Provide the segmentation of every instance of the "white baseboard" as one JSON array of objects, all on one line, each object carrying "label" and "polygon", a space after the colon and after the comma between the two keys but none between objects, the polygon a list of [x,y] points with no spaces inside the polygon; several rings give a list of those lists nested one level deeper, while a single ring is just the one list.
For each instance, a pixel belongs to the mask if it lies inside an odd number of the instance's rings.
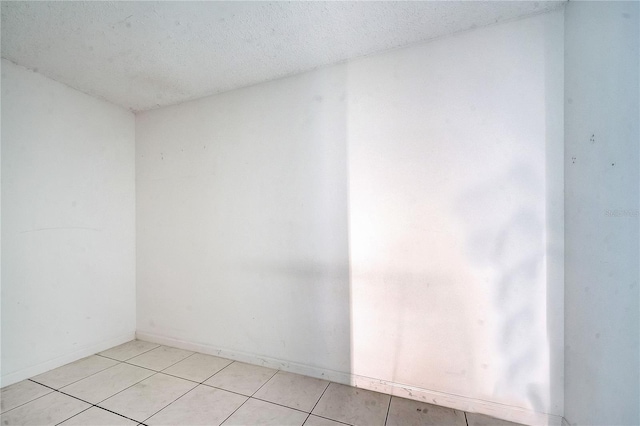
[{"label": "white baseboard", "polygon": [[96,344],[89,345],[65,355],[57,357],[51,360],[5,375],[0,378],[0,386],[3,387],[13,384],[53,369],[77,360],[94,354],[134,339],[135,337],[135,332],[131,332],[106,340]]},{"label": "white baseboard", "polygon": [[393,382],[385,381],[349,373],[320,368],[258,355],[219,348],[210,345],[194,343],[150,333],[137,331],[135,336],[139,339],[150,342],[217,356],[238,361],[286,371],[379,392],[469,412],[482,414],[522,424],[531,425],[563,426],[563,416],[537,412],[523,408],[420,388]]}]

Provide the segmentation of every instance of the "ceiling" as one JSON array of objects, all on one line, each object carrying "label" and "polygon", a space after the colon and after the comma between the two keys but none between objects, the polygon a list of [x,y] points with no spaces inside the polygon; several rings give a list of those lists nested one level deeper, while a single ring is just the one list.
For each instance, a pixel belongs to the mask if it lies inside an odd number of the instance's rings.
[{"label": "ceiling", "polygon": [[42,2],[12,2],[2,1],[1,50],[3,57],[77,89],[135,111],[147,110],[266,81],[354,58],[427,40],[476,27],[552,10],[560,6],[562,2],[483,2],[435,1],[412,2],[255,2],[230,1],[210,2],[76,2],[64,1]]}]

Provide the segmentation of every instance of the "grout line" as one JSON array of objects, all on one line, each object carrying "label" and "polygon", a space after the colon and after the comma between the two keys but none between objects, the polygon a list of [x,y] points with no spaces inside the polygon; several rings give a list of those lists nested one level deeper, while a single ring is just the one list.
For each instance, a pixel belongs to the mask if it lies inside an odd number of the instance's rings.
[{"label": "grout line", "polygon": [[[161,370],[154,370],[150,368],[141,366],[124,361],[121,363],[126,364],[135,367],[141,368],[146,370],[151,371],[154,373],[159,373],[176,378],[183,380],[189,381],[193,383],[201,384],[205,384],[204,381],[201,382],[172,374],[165,372],[167,371]],[[205,381],[212,377],[220,371],[222,370],[222,369],[217,372],[212,375],[213,376],[208,377]],[[176,364],[172,364],[171,366],[167,367],[167,369],[174,365]],[[180,362],[182,361],[178,361],[178,363]],[[222,368],[226,368],[226,366]],[[211,385],[206,385],[209,386]]]},{"label": "grout line", "polygon": [[[31,378],[30,379],[26,379],[40,385],[48,388],[54,391],[56,391],[58,390],[52,387],[41,383],[36,381]],[[36,399],[38,399],[37,397]]]},{"label": "grout line", "polygon": [[[248,397],[247,398],[244,402],[231,413],[228,417],[224,419],[225,420],[219,424],[223,424],[241,408],[245,405],[247,401],[249,401],[255,393],[259,390],[275,376],[279,370],[276,370],[272,376],[252,394],[252,396]],[[230,365],[237,361],[233,361]],[[211,385],[206,385],[209,386]],[[242,395],[245,396],[247,395]]]},{"label": "grout line", "polygon": [[192,383],[197,383],[195,384],[199,385],[203,383],[197,381],[178,376],[161,371],[160,371],[156,373],[158,373],[176,378],[188,381]]},{"label": "grout line", "polygon": [[95,404],[91,402],[84,400],[83,399],[73,395],[71,395],[67,393],[63,392],[59,390],[56,392],[58,392],[66,396],[68,396],[76,399],[91,405],[94,406]]},{"label": "grout line", "polygon": [[[149,349],[130,357],[123,360],[116,359],[105,355],[102,355],[102,353],[114,348],[112,348],[108,349],[99,353],[95,354],[96,355],[121,362],[124,362],[151,351],[163,345],[156,344],[158,345],[154,347],[150,349]],[[135,339],[129,342],[125,342],[124,344],[129,343],[133,341],[136,341],[138,339]],[[145,342],[147,343],[151,343],[152,342]]]},{"label": "grout line", "polygon": [[65,419],[60,422],[56,423],[56,425],[58,425],[71,419],[72,418],[77,416],[85,412],[93,407],[93,405],[90,406],[76,414],[70,417]]},{"label": "grout line", "polygon": [[389,414],[391,401],[393,397],[392,395],[388,395],[390,396],[389,402],[385,419],[385,426],[387,425],[388,417]]},{"label": "grout line", "polygon": [[23,406],[37,400],[54,392],[56,392],[56,390],[48,386],[44,385],[41,384],[30,379],[25,379],[31,381],[37,384],[45,387],[49,389],[53,392],[49,392],[45,394],[32,399],[16,406],[8,410],[1,412],[0,414],[5,414],[13,410]]},{"label": "grout line", "polygon": [[[160,374],[157,372],[153,372],[155,373],[151,375],[135,383],[134,383],[127,387],[102,400],[96,404],[95,405],[101,407],[99,408],[107,409],[103,407],[98,405],[115,396],[129,389],[145,380],[149,379],[157,374]],[[111,410],[106,409],[109,411]],[[139,421],[137,420],[136,420],[134,421]]]},{"label": "grout line", "polygon": [[[192,382],[199,383],[201,383],[196,381],[173,375],[168,373],[164,373],[164,369],[165,370],[191,357],[195,355],[197,353],[195,352],[194,352],[189,355],[188,356],[177,361],[164,368],[161,370],[157,370],[128,362],[126,361],[120,361],[123,363],[133,366],[146,369],[157,373],[161,373],[169,375],[178,378],[191,381]],[[134,358],[130,358],[129,360],[133,359]]]},{"label": "grout line", "polygon": [[[88,402],[90,401],[85,401],[78,397],[67,393],[62,391],[63,388],[59,390],[55,390],[61,393],[88,403],[98,407],[99,404],[116,395],[122,392],[155,375],[160,372],[142,367],[141,367],[139,367],[152,372],[153,374],[139,380],[119,391],[103,399],[96,403]],[[125,362],[120,362],[120,364],[125,364],[134,366]],[[107,409],[102,407],[99,407],[109,411],[111,411]],[[115,367],[117,366],[112,366]],[[127,416],[122,416],[125,417]]]},{"label": "grout line", "polygon": [[151,371],[155,372],[153,373],[157,373],[160,371],[152,369],[147,367],[145,367],[138,365],[130,363],[126,361],[122,361],[123,364],[125,364],[136,367],[144,369]]},{"label": "grout line", "polygon": [[321,400],[331,383],[332,382],[328,382],[327,385],[318,399],[312,408],[309,412],[303,424],[306,423],[311,415],[311,414],[318,404],[320,400]]},{"label": "grout line", "polygon": [[[36,380],[28,379],[33,382],[48,388],[55,392],[58,392],[62,394],[76,399],[96,407],[100,408],[136,422],[143,423],[138,420],[130,418],[121,414],[110,410],[105,408],[97,405],[128,389],[147,379],[148,379],[158,374],[165,374],[169,376],[188,381],[192,383],[196,383],[196,386],[188,391],[187,393],[196,388],[200,383],[190,380],[186,379],[159,371],[144,367],[129,363],[125,361],[119,361],[108,357],[103,358],[115,360],[118,363],[113,365],[75,382],[70,383],[59,389],[56,389],[51,387],[35,381]],[[76,396],[67,393],[62,391],[63,388],[66,387],[106,370],[115,367],[120,364],[125,364],[144,369],[153,372],[151,375],[136,382],[125,388],[120,391],[113,394],[95,404],[91,402],[82,399]],[[188,356],[165,368],[166,369],[196,354],[194,352]],[[149,352],[161,346],[157,346],[157,347],[145,352]],[[186,393],[177,398],[176,400],[180,398],[186,394]],[[169,405],[176,401],[174,399]],[[160,411],[168,406],[163,407]],[[50,393],[42,396],[50,395]],[[90,408],[92,407],[88,407],[87,411]],[[134,357],[128,359],[136,358]],[[157,412],[153,414],[154,416]],[[86,411],[85,409],[82,412]],[[75,414],[77,415],[81,413]],[[147,418],[145,421],[149,419]],[[65,419],[65,421],[69,419]]]},{"label": "grout line", "polygon": [[[95,407],[95,408],[107,411],[111,413],[127,419],[137,423],[141,423],[140,422],[134,419],[128,417],[116,412],[98,406],[94,404],[88,403],[92,405],[91,406],[80,412],[56,424],[57,425],[59,425],[89,410],[90,409]],[[67,395],[76,399],[80,399],[69,395]],[[86,401],[81,400],[81,401],[86,402]],[[66,395],[68,394],[63,394]]]},{"label": "grout line", "polygon": [[342,424],[349,426],[353,426],[352,424],[346,423],[342,421],[335,420],[325,416],[317,414],[314,414],[310,413],[310,415],[314,415],[314,416],[329,420],[333,422],[339,423]]},{"label": "grout line", "polygon": [[[128,362],[134,358],[136,358],[139,356],[144,355],[142,354],[137,356],[121,362],[125,362],[128,364],[158,372],[161,372],[183,361],[196,354],[196,352],[188,351],[186,352],[192,352],[191,354],[167,366],[160,370],[155,370],[151,368],[138,365]],[[159,348],[162,346],[159,346],[149,351],[145,352],[146,353]],[[172,347],[165,346],[165,347],[170,348]]]},{"label": "grout line", "polygon": [[228,416],[220,423],[220,425],[224,424],[229,418],[243,406],[244,406],[244,404],[252,398],[248,397],[247,398],[240,406],[239,406]]},{"label": "grout line", "polygon": [[188,390],[184,393],[180,395],[175,399],[168,404],[167,404],[147,418],[142,422],[141,423],[145,422],[174,403],[198,387],[198,385],[197,385],[192,388]]},{"label": "grout line", "polygon": [[[231,361],[226,365],[201,382],[198,383],[202,384],[217,374],[221,371],[225,369],[230,365],[234,363],[235,361],[232,360],[228,360]],[[227,358],[223,358],[217,357],[221,359],[225,359]]]},{"label": "grout line", "polygon": [[214,386],[209,384],[203,383],[201,383],[201,385],[213,388],[214,389],[220,390],[231,393],[247,398],[251,398],[251,396],[234,391],[229,390],[224,388]]},{"label": "grout line", "polygon": [[250,399],[255,399],[255,400],[267,403],[274,405],[281,406],[281,407],[301,412],[307,414],[311,413],[310,412],[297,408],[295,408],[271,401],[258,398],[254,397],[250,397]]},{"label": "grout line", "polygon": [[[66,387],[76,383],[80,381],[95,375],[101,372],[114,367],[118,365],[117,363],[116,364],[106,367],[87,376],[66,384],[60,387],[59,389]],[[57,389],[34,380],[34,378],[30,378],[27,380],[30,380],[34,382],[52,389],[57,390],[59,390]],[[60,368],[72,364],[70,363],[57,368]],[[96,356],[94,355],[96,354],[88,356]],[[46,374],[47,372],[43,373],[41,374]],[[119,361],[118,361],[119,364],[121,362]],[[52,371],[54,370],[50,370],[48,371]],[[87,358],[89,357],[84,357]]]},{"label": "grout line", "polygon": [[96,407],[96,408],[104,410],[117,415],[124,418],[128,419],[135,422],[140,423],[139,421],[121,414],[111,410],[95,405],[93,406]]},{"label": "grout line", "polygon": [[159,371],[163,371],[181,362],[186,360],[187,359],[195,355],[196,353],[197,352],[192,352],[191,354],[184,358],[168,366],[162,370]]},{"label": "grout line", "polygon": [[262,384],[251,396],[252,397],[263,387],[272,380],[275,375],[281,370],[276,370],[271,377]]},{"label": "grout line", "polygon": [[[144,421],[146,421],[168,407],[179,399],[183,397],[187,394],[195,389],[203,383],[199,382],[168,374],[163,372],[164,370],[158,372],[155,374],[164,374],[176,378],[188,381],[196,384],[195,386],[179,396],[171,402],[163,407],[162,408],[145,419]],[[165,368],[165,370],[178,363],[183,361],[196,354],[198,352],[193,352],[193,353],[179,361]]]},{"label": "grout line", "polygon": [[123,362],[125,361],[113,358],[103,355],[99,354],[98,354],[94,354],[97,356],[111,360],[113,360],[119,362]]},{"label": "grout line", "polygon": [[[94,407],[108,411],[112,413],[131,420],[135,422],[139,422],[139,421],[128,417],[121,414],[97,405],[98,404],[95,404],[72,395],[65,393],[59,390],[54,390],[54,392],[57,392],[61,394],[81,401],[90,405],[91,406],[87,408],[76,414],[75,415],[68,418],[59,423],[57,424],[59,424],[68,420],[71,418],[76,416],[88,410],[93,407]],[[50,393],[46,395],[50,395],[52,393]],[[35,398],[38,399],[40,398]]]}]

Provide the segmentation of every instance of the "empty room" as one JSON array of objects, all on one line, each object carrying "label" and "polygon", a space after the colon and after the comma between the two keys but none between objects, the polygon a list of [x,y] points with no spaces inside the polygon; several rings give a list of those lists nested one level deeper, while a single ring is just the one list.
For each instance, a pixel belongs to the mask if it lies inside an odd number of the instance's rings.
[{"label": "empty room", "polygon": [[399,1],[1,1],[1,186],[0,423],[4,425],[208,425],[389,426],[640,425],[640,1],[454,1]]}]

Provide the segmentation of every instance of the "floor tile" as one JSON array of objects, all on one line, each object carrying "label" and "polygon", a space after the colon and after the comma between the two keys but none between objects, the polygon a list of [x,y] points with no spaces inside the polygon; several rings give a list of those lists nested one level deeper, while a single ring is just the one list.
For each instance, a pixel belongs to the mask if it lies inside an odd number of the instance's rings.
[{"label": "floor tile", "polygon": [[241,426],[252,425],[277,426],[301,426],[307,417],[306,413],[281,406],[258,400],[251,398],[222,424],[226,426],[235,425]]},{"label": "floor tile", "polygon": [[32,378],[32,380],[44,385],[57,389],[65,386],[82,379],[117,364],[119,362],[107,358],[93,355],[41,374]]},{"label": "floor tile", "polygon": [[196,386],[198,385],[193,382],[160,373],[158,373],[100,403],[99,406],[139,421],[143,421],[162,409]]},{"label": "floor tile", "polygon": [[139,423],[95,406],[85,411],[84,411],[60,424],[60,426],[135,426]]},{"label": "floor tile", "polygon": [[183,424],[200,425],[252,425],[358,426],[389,426],[436,425],[459,426],[523,426],[518,424],[478,414],[471,414],[460,411],[329,382],[318,379],[136,340],[69,364],[1,389],[0,406],[0,424],[5,425],[19,424],[34,425],[138,425],[141,421],[150,426]]},{"label": "floor tile", "polygon": [[153,371],[124,363],[119,364],[63,388],[60,391],[88,402],[96,404],[137,383],[155,374]]},{"label": "floor tile", "polygon": [[365,425],[369,426],[384,425],[389,404],[390,396],[388,395],[334,383],[331,383],[313,411],[314,414],[342,422],[357,425]]},{"label": "floor tile", "polygon": [[466,414],[468,426],[520,426],[520,424],[498,419],[481,414],[471,413]]},{"label": "floor tile", "polygon": [[466,426],[466,422],[464,412],[452,409],[403,398],[392,397],[387,418],[386,426],[439,426],[443,425],[454,426]]},{"label": "floor tile", "polygon": [[99,353],[99,355],[121,361],[125,361],[160,346],[160,345],[153,343],[137,340],[133,340]]},{"label": "floor tile", "polygon": [[234,362],[203,383],[205,384],[249,396],[251,396],[275,374],[277,370],[259,366],[237,362]]},{"label": "floor tile", "polygon": [[308,412],[310,412],[318,401],[327,387],[329,383],[328,381],[291,373],[288,372],[278,371],[253,397],[260,399]]},{"label": "floor tile", "polygon": [[163,370],[195,353],[193,352],[164,346],[160,346],[143,354],[128,360],[128,363],[151,369],[157,371]]},{"label": "floor tile", "polygon": [[343,426],[346,424],[331,420],[313,415],[310,415],[306,422],[305,421],[304,426]]},{"label": "floor tile", "polygon": [[0,404],[0,413],[7,411],[33,400],[52,392],[52,390],[46,387],[28,380],[25,380],[1,389]]},{"label": "floor tile", "polygon": [[55,425],[91,407],[91,405],[66,395],[57,392],[53,392],[0,415],[0,424],[5,425]]},{"label": "floor tile", "polygon": [[237,394],[214,388],[208,386],[200,385],[183,396],[146,421],[144,423],[151,426],[160,425],[219,425],[244,403],[249,398]]},{"label": "floor tile", "polygon": [[165,373],[180,377],[186,379],[198,382],[202,382],[231,363],[231,360],[203,354],[196,353],[162,371]]}]

